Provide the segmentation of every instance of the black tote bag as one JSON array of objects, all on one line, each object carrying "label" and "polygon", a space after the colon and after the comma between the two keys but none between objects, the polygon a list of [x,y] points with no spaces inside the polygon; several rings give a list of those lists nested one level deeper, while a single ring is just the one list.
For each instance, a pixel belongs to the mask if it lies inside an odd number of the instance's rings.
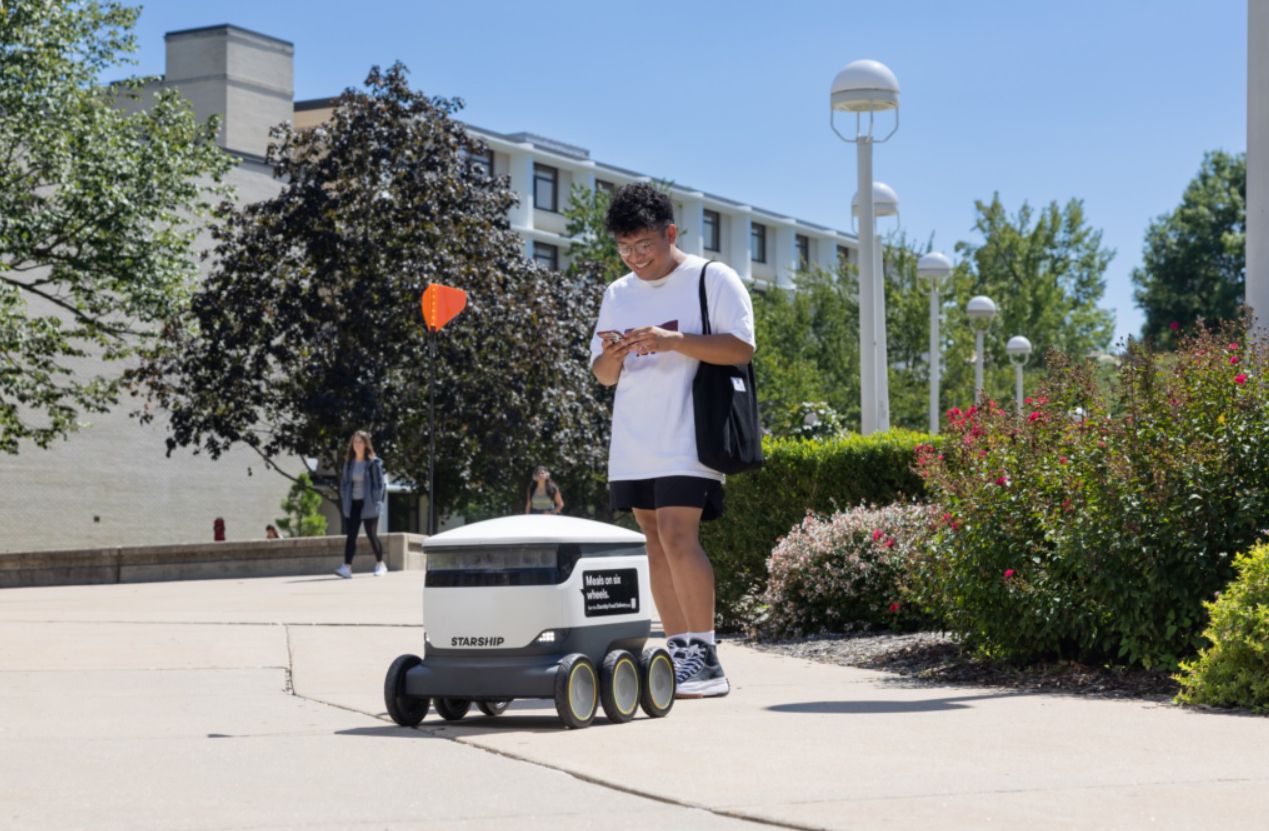
[{"label": "black tote bag", "polygon": [[[693,381],[693,400],[698,460],[705,466],[726,474],[732,474],[759,467],[763,460],[756,387],[752,362],[739,365],[721,365],[709,364],[701,361]],[[703,335],[712,334],[708,313],[705,277],[710,260],[702,269],[699,282],[699,296]]]}]

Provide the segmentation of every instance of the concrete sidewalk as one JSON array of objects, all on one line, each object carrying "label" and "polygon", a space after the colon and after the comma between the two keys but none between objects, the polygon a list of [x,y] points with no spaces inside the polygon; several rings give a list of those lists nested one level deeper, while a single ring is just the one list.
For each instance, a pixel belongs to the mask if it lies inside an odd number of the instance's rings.
[{"label": "concrete sidewalk", "polygon": [[1262,829],[1269,827],[1269,719],[1188,712],[1171,706],[986,690],[914,687],[886,674],[818,664],[725,645],[720,654],[736,688],[727,699],[677,702],[669,718],[565,731],[548,702],[519,702],[498,719],[471,717],[455,726],[432,715],[415,731],[387,722],[381,695],[384,672],[393,656],[420,650],[422,572],[397,572],[380,579],[304,577],[0,590],[0,828],[150,828],[707,829],[775,827],[799,828]]}]

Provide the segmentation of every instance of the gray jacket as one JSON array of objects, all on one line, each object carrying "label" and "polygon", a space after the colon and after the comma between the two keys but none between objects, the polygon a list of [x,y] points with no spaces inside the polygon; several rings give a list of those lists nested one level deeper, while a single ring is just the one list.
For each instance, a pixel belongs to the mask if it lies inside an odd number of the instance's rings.
[{"label": "gray jacket", "polygon": [[[378,457],[367,460],[365,485],[366,495],[361,514],[362,519],[377,518],[386,493],[386,485],[382,462]],[[352,477],[352,460],[345,460],[341,476],[339,489],[342,515],[346,518],[351,516],[353,484]]]}]

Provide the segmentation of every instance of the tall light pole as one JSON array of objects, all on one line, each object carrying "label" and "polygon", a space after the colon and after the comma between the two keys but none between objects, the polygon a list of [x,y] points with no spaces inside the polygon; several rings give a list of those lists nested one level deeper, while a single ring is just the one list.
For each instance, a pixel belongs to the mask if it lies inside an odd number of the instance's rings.
[{"label": "tall light pole", "polygon": [[1261,0],[1249,0],[1248,7],[1246,181],[1245,258],[1245,301],[1256,317],[1257,339],[1264,343],[1269,342],[1269,4]]},{"label": "tall light pole", "polygon": [[[887,141],[898,129],[899,84],[893,73],[880,62],[860,59],[849,64],[835,76],[830,91],[830,127],[843,141],[856,144],[857,151],[858,192],[869,196],[873,194],[872,144]],[[861,384],[861,433],[868,434],[877,430],[879,412],[876,383],[877,351],[876,313],[873,288],[875,216],[872,198],[861,201],[859,216],[859,276]],[[874,137],[875,114],[895,109],[894,127],[883,138]],[[838,112],[855,113],[855,134],[853,138],[843,135],[836,127],[833,116]]]},{"label": "tall light pole", "polygon": [[1015,372],[1015,389],[1016,409],[1019,416],[1023,414],[1023,368],[1032,350],[1032,345],[1026,337],[1018,335],[1011,337],[1006,346],[1006,352]]},{"label": "tall light pole", "polygon": [[940,417],[941,345],[939,332],[941,305],[940,291],[944,282],[954,269],[950,259],[941,252],[932,252],[920,257],[917,268],[919,277],[930,282],[929,370],[930,374],[929,387],[929,431],[933,436],[939,433]]},{"label": "tall light pole", "polygon": [[[873,303],[873,331],[876,343],[876,364],[874,368],[876,411],[876,430],[882,432],[890,430],[890,419],[888,385],[888,347],[885,288],[884,257],[879,233],[875,233],[873,239],[872,299]],[[873,204],[875,219],[899,214],[899,202],[895,191],[889,186],[881,182],[873,181]],[[858,219],[860,207],[859,192],[852,197],[852,215]]]},{"label": "tall light pole", "polygon": [[983,399],[984,383],[983,379],[984,369],[984,335],[997,311],[995,303],[988,297],[979,295],[971,298],[968,302],[966,312],[975,331],[976,339],[975,382],[975,404],[981,403]]}]

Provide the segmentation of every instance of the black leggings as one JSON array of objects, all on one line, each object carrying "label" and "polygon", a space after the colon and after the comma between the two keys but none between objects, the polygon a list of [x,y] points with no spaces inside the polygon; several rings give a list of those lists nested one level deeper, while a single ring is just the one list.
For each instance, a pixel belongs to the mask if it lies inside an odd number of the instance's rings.
[{"label": "black leggings", "polygon": [[377,561],[382,562],[383,558],[382,546],[377,534],[378,517],[373,517],[362,520],[361,515],[365,500],[352,500],[350,515],[347,519],[347,532],[344,557],[345,564],[351,564],[356,550],[356,541],[358,533],[359,525],[363,525]]}]

